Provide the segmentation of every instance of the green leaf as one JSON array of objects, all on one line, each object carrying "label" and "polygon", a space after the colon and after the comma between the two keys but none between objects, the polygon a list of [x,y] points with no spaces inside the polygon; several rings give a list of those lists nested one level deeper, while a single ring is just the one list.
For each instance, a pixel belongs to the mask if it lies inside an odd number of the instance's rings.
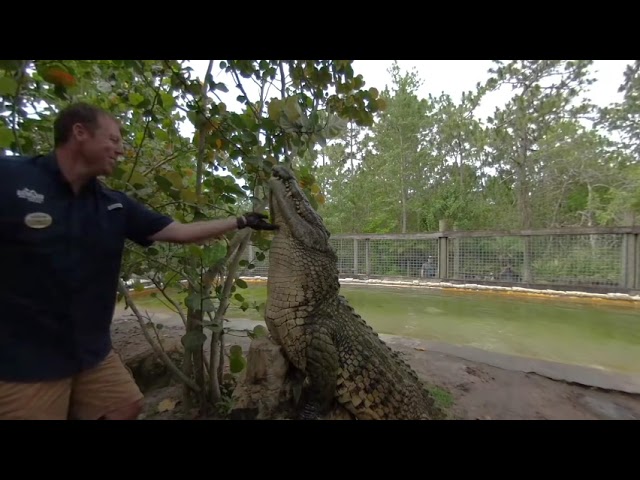
[{"label": "green leaf", "polygon": [[154,176],[154,179],[162,191],[167,192],[173,187],[172,182],[165,177],[161,175],[158,174]]},{"label": "green leaf", "polygon": [[291,122],[295,122],[301,117],[302,113],[300,106],[296,97],[290,97],[285,101],[284,112],[288,120]]},{"label": "green leaf", "polygon": [[236,344],[237,345],[232,345],[230,348],[230,357],[235,357],[242,356],[242,347]]},{"label": "green leaf", "polygon": [[145,186],[147,182],[146,178],[143,174],[138,171],[134,171],[132,175],[129,183],[134,186]]},{"label": "green leaf", "polygon": [[196,244],[190,244],[187,246],[187,250],[190,256],[192,256],[196,258],[202,258],[204,253],[203,249],[204,248]]},{"label": "green leaf", "polygon": [[213,302],[210,298],[208,298],[203,300],[202,305],[202,311],[205,312],[215,312],[215,306]]},{"label": "green leaf", "polygon": [[230,372],[236,374],[242,372],[246,365],[246,360],[244,357],[238,356],[231,356],[229,364]]},{"label": "green leaf", "polygon": [[165,287],[174,284],[178,281],[179,277],[179,276],[174,273],[174,272],[168,271],[170,272],[165,273],[162,280]]},{"label": "green leaf", "polygon": [[129,94],[129,101],[132,106],[136,106],[145,100],[144,96],[135,92],[133,92]]},{"label": "green leaf", "polygon": [[0,78],[0,95],[15,95],[17,90],[18,86],[17,82],[13,79],[9,77],[4,76]]},{"label": "green leaf", "polygon": [[254,338],[267,337],[268,337],[269,333],[267,328],[265,326],[261,325],[257,325],[253,330]]},{"label": "green leaf", "polygon": [[197,80],[193,80],[187,87],[186,90],[190,93],[195,96],[199,96],[201,93],[201,88],[202,88],[200,84]]},{"label": "green leaf", "polygon": [[199,310],[201,304],[202,298],[200,294],[196,292],[193,292],[185,298],[185,304],[189,309],[194,310]]},{"label": "green leaf", "polygon": [[297,126],[293,123],[285,116],[281,116],[278,123],[286,133],[295,133],[299,130]]},{"label": "green leaf", "polygon": [[221,241],[218,241],[210,245],[204,247],[203,255],[203,259],[204,263],[209,266],[216,264],[226,256],[227,252],[227,245]]},{"label": "green leaf", "polygon": [[112,85],[109,82],[105,81],[99,81],[96,87],[99,92],[104,93],[110,93],[112,89]]},{"label": "green leaf", "polygon": [[8,148],[12,145],[11,144],[14,139],[13,132],[9,128],[2,126],[0,126],[0,148]]},{"label": "green leaf", "polygon": [[170,171],[165,174],[164,177],[169,180],[176,189],[181,189],[183,185],[183,180],[181,176],[178,172],[174,171]]},{"label": "green leaf", "polygon": [[164,108],[168,109],[172,109],[175,105],[175,101],[174,97],[170,94],[165,92],[163,92],[160,94]]},{"label": "green leaf", "polygon": [[272,99],[269,103],[268,108],[268,112],[269,118],[275,122],[278,122],[282,113],[283,101],[278,99]]},{"label": "green leaf", "polygon": [[181,338],[181,342],[186,350],[195,350],[201,347],[207,339],[206,335],[202,332],[194,331],[189,331]]},{"label": "green leaf", "polygon": [[246,282],[240,278],[237,278],[235,282],[236,285],[240,288],[246,289],[248,286]]},{"label": "green leaf", "polygon": [[181,197],[184,202],[193,204],[197,203],[198,197],[195,191],[185,189],[181,191]]},{"label": "green leaf", "polygon": [[218,83],[212,82],[211,86],[213,90],[218,90],[223,92],[228,93],[229,91],[228,87],[223,83],[221,82]]}]

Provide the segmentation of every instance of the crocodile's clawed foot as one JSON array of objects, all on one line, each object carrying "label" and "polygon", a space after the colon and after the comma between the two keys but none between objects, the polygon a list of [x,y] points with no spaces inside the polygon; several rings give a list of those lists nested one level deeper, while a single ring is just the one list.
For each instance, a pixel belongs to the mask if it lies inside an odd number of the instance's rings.
[{"label": "crocodile's clawed foot", "polygon": [[301,410],[299,414],[299,420],[320,420],[320,416],[317,407],[312,403],[306,403]]}]

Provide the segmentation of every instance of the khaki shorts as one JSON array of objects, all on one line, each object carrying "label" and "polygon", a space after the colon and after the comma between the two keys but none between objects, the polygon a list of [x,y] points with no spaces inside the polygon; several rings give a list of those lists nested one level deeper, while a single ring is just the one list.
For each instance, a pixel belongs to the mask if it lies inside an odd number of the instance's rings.
[{"label": "khaki shorts", "polygon": [[130,371],[116,353],[112,350],[101,364],[92,369],[67,379],[36,383],[24,383],[0,382],[0,419],[49,420],[61,420],[74,419],[97,420],[109,412],[120,409],[143,399],[143,395],[137,385]]}]

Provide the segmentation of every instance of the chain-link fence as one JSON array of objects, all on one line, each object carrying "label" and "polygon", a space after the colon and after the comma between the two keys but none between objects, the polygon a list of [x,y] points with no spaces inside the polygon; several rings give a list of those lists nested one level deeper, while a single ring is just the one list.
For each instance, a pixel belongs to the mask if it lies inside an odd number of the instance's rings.
[{"label": "chain-link fence", "polygon": [[[336,235],[330,239],[338,257],[338,270],[342,278],[403,279],[488,284],[513,285],[537,287],[570,287],[577,289],[616,291],[640,290],[640,227],[570,229],[501,233],[495,232],[471,232],[451,231],[427,234],[361,235]],[[264,260],[255,259],[262,256],[255,247],[249,247],[244,258],[253,263],[254,268],[243,268],[242,276],[268,276],[268,251],[264,253]]]}]

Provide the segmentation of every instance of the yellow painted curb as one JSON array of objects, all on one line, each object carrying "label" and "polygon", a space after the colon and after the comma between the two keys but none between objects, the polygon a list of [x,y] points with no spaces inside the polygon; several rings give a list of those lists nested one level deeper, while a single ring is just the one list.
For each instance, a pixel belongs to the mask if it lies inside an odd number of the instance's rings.
[{"label": "yellow painted curb", "polygon": [[[591,296],[587,292],[583,295],[574,295],[571,293],[558,291],[558,293],[531,291],[515,291],[499,289],[485,288],[480,290],[463,286],[457,287],[457,286],[433,284],[415,284],[384,282],[354,282],[346,281],[341,283],[346,286],[351,286],[355,285],[362,286],[376,286],[402,288],[411,288],[418,289],[422,288],[446,290],[449,294],[472,295],[478,295],[478,296],[490,294],[503,295],[528,299],[550,299],[559,300],[576,303],[595,303],[604,305],[623,306],[640,309],[640,302],[631,298],[604,298],[597,296]],[[133,298],[146,297],[155,292],[160,293],[155,287],[136,292],[131,290],[130,294]],[[267,280],[263,278],[241,277],[247,284],[262,285],[266,284]]]}]

